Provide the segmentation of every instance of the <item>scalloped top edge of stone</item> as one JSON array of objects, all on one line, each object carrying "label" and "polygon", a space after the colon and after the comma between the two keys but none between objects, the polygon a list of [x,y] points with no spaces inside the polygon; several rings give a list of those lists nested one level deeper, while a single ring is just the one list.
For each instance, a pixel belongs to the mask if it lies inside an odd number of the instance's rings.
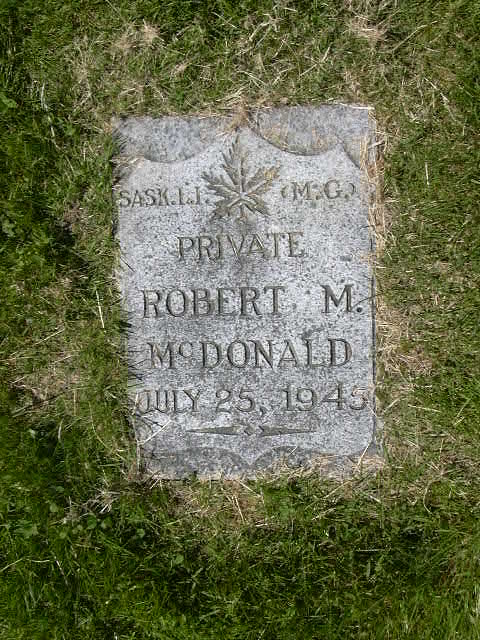
[{"label": "scalloped top edge of stone", "polygon": [[114,118],[112,122],[113,134],[120,156],[141,157],[153,162],[171,163],[189,159],[201,152],[220,136],[247,126],[259,136],[283,151],[300,155],[320,155],[340,143],[349,157],[357,166],[361,166],[366,149],[372,146],[375,138],[375,123],[372,107],[337,104],[327,104],[319,106],[298,106],[251,110],[240,123],[236,113],[229,116],[198,116],[130,117]]}]

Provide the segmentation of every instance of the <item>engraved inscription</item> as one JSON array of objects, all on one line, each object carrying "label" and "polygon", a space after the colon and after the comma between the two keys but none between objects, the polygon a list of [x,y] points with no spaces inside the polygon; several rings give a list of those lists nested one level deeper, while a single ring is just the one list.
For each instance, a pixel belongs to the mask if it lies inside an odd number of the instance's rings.
[{"label": "engraved inscription", "polygon": [[147,341],[148,358],[151,368],[161,368],[172,369],[181,368],[214,369],[218,367],[240,369],[250,368],[257,369],[268,368],[272,370],[285,369],[316,369],[328,367],[343,367],[353,358],[352,346],[346,339],[338,337],[334,338],[328,337],[321,341],[319,339],[291,338],[281,340],[269,339],[237,339],[227,344],[217,342],[213,339],[194,342],[187,341],[183,342],[170,341],[161,343],[153,341]]},{"label": "engraved inscription", "polygon": [[346,284],[341,293],[337,298],[337,296],[329,285],[321,285],[325,292],[324,305],[324,309],[325,313],[330,313],[331,309],[330,304],[331,303],[338,309],[340,306],[343,299],[345,298],[345,309],[348,313],[352,311],[352,292],[353,284]]},{"label": "engraved inscription", "polygon": [[197,236],[180,236],[176,237],[178,256],[180,260],[192,259],[199,262],[208,261],[215,262],[220,260],[239,259],[243,258],[278,259],[283,257],[292,258],[301,258],[305,256],[304,237],[303,231],[287,231],[285,232],[270,232],[263,234],[221,234],[213,236],[205,233]]},{"label": "engraved inscription", "polygon": [[150,187],[143,189],[133,189],[135,190],[123,189],[119,190],[116,195],[116,201],[118,207],[125,208],[148,207],[192,206],[194,205],[198,206],[202,204],[201,187],[196,185],[192,186],[186,184],[181,186],[167,187],[160,185]]},{"label": "engraved inscription", "polygon": [[[371,392],[368,388],[356,386],[350,389],[340,382],[315,388],[288,386],[267,399],[260,397],[256,389],[242,386],[238,388],[222,387],[209,391],[198,388],[182,389],[145,389],[138,392],[135,399],[135,410],[137,414],[144,415],[156,412],[167,415],[198,414],[205,409],[214,413],[217,418],[221,414],[233,415],[254,414],[264,418],[278,408],[283,412],[310,412],[315,411],[320,414],[327,412],[329,407],[336,411],[362,411],[368,409],[371,401]],[[239,435],[236,428],[221,431],[226,435]],[[191,432],[201,433],[214,431],[202,429]],[[256,430],[252,428],[247,435],[252,435]],[[265,425],[259,425],[262,430]]]},{"label": "engraved inscription", "polygon": [[281,191],[282,198],[291,200],[295,202],[306,201],[317,201],[322,199],[331,200],[342,198],[346,200],[353,198],[357,191],[355,184],[348,182],[343,182],[335,178],[332,178],[323,183],[318,183],[314,181],[309,181],[301,182],[293,181],[286,185],[282,186]]},{"label": "engraved inscription", "polygon": [[286,291],[283,285],[268,285],[261,288],[247,286],[235,287],[223,287],[211,290],[206,288],[197,288],[186,290],[177,288],[171,289],[143,289],[143,318],[151,317],[160,318],[166,314],[176,318],[209,316],[214,315],[228,317],[237,316],[244,318],[267,315],[280,316],[280,294]]}]

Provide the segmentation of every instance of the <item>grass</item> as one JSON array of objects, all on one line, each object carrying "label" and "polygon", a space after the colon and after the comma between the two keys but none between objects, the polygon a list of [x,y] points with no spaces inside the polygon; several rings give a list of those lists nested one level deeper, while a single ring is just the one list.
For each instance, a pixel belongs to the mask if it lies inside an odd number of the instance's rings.
[{"label": "grass", "polygon": [[[478,159],[480,7],[474,0],[298,2],[120,0],[103,3],[92,0],[4,0],[0,5],[1,82],[0,87],[1,220],[0,273],[1,414],[0,497],[0,631],[2,639],[264,639],[359,638],[480,639],[480,375],[480,240]],[[305,475],[242,483],[159,483],[152,487],[139,476],[123,398],[127,370],[122,354],[122,320],[113,276],[111,117],[121,114],[220,113],[249,106],[352,101],[374,106],[383,150],[383,209],[377,212],[383,250],[378,266],[379,410],[384,426],[386,464],[378,475],[360,475],[340,484]]]}]

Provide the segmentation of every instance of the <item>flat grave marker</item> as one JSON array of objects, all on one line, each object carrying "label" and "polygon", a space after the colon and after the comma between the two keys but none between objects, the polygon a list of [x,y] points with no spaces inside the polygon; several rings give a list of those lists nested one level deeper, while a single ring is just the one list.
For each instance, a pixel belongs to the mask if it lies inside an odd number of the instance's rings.
[{"label": "flat grave marker", "polygon": [[374,129],[367,108],[329,105],[258,110],[240,125],[230,118],[128,118],[117,121],[115,133],[119,145],[120,177],[114,189],[120,249],[118,277],[128,321],[129,396],[137,439],[146,469],[168,479],[196,474],[201,477],[252,477],[283,464],[307,467],[320,458],[337,466],[363,453],[375,439],[374,391],[375,375],[373,245],[368,213],[371,190],[364,167],[373,146]]}]

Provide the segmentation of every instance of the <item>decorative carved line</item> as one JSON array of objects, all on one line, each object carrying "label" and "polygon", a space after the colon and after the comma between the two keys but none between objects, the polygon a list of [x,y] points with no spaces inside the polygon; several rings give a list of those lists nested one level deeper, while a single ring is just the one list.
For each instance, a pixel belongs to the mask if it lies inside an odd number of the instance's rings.
[{"label": "decorative carved line", "polygon": [[289,435],[314,433],[314,430],[310,429],[290,429],[279,427],[268,427],[260,426],[256,428],[251,425],[233,425],[225,427],[204,428],[188,430],[188,433],[219,435],[248,436],[256,435],[260,437],[270,437],[282,435]]}]

